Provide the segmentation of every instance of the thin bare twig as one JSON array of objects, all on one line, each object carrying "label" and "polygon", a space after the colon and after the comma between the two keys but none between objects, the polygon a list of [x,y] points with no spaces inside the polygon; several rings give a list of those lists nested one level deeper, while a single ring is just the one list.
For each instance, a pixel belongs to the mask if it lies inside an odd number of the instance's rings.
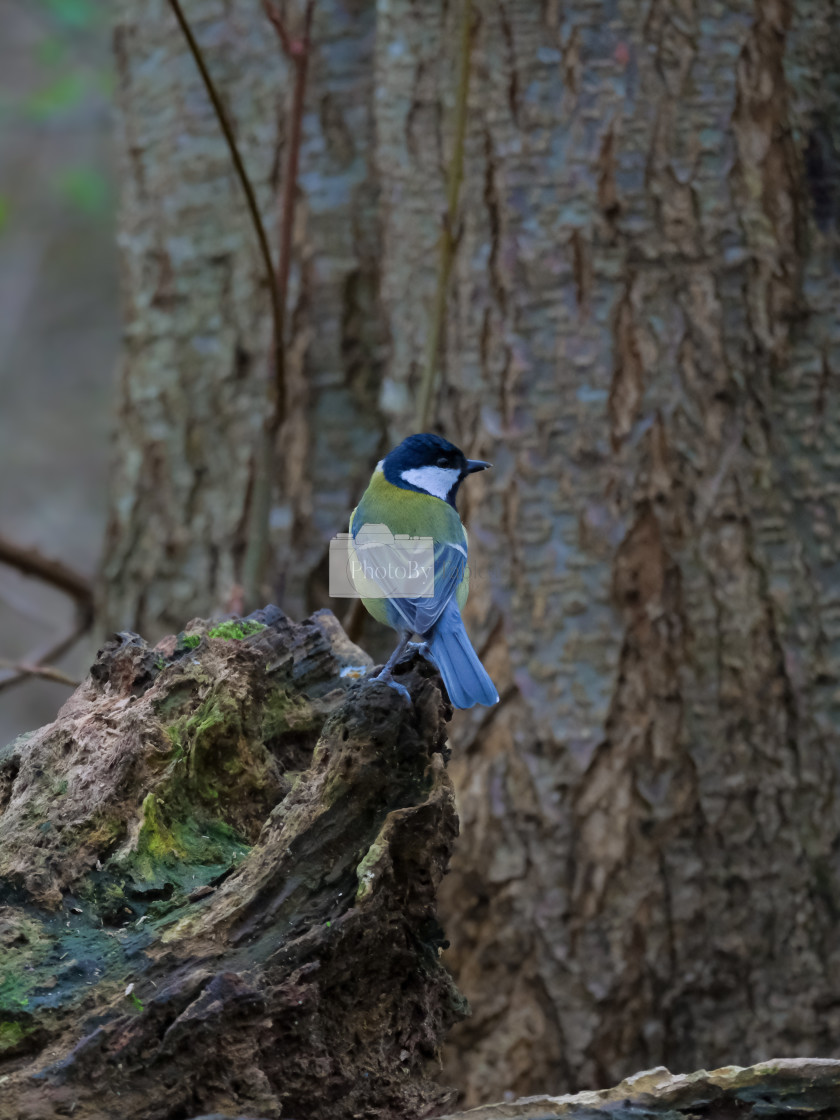
[{"label": "thin bare twig", "polygon": [[80,619],[72,631],[59,640],[33,652],[13,665],[7,662],[0,663],[4,667],[0,671],[0,692],[33,676],[39,676],[75,687],[77,683],[50,664],[66,653],[90,628],[90,619]]},{"label": "thin bare twig", "polygon": [[[263,0],[263,9],[278,35],[282,50],[294,67],[295,77],[289,114],[289,129],[288,152],[280,205],[280,236],[277,280],[278,322],[282,338],[284,334],[301,142],[304,101],[311,44],[311,27],[315,0],[307,0],[304,12],[302,35],[297,38],[291,37],[283,17],[270,0]],[[265,421],[255,466],[247,546],[243,563],[243,582],[246,606],[258,606],[264,581],[268,548],[272,482],[276,473],[276,449],[277,437],[286,415],[285,372],[284,367],[281,374],[276,377],[268,414]]]},{"label": "thin bare twig", "polygon": [[17,662],[0,661],[0,692],[34,675],[74,687],[79,683],[50,664],[65,653],[92,626],[94,607],[93,587],[86,578],[61,562],[44,556],[35,549],[23,547],[0,535],[0,561],[27,576],[36,578],[57,588],[72,598],[76,606],[76,622],[73,630],[67,635]]},{"label": "thin bare twig", "polygon": [[34,548],[26,548],[0,535],[0,562],[14,568],[26,576],[34,577],[55,587],[67,594],[76,602],[80,610],[86,613],[93,613],[93,589],[89,580],[60,561],[46,557]]},{"label": "thin bare twig", "polygon": [[75,688],[81,683],[54,666],[32,664],[25,662],[14,662],[0,659],[0,669],[4,670],[9,669],[24,676],[32,676],[48,680]]},{"label": "thin bare twig", "polygon": [[[310,34],[315,0],[307,0],[304,15],[303,34],[298,40],[292,40],[279,13],[272,11],[269,0],[264,0],[264,7],[271,12],[269,18],[278,32],[283,49],[296,70],[290,113],[290,131],[286,172],[284,177],[280,211],[280,239],[277,283],[281,330],[285,330],[285,315],[291,260],[291,252],[301,143],[304,102],[310,52]],[[274,414],[272,425],[273,435],[277,434],[285,416],[285,403],[282,392],[283,385],[277,384]]]},{"label": "thin bare twig", "polygon": [[251,181],[244,166],[224,105],[207,68],[203,55],[184,14],[179,0],[168,0],[178,22],[203,81],[229,149],[232,161],[245,196],[252,223],[257,237],[270,291],[274,337],[273,342],[275,373],[278,399],[284,399],[283,385],[284,377],[283,315],[284,301],[281,301],[267,236]]},{"label": "thin bare twig", "polygon": [[287,30],[284,19],[276,9],[270,0],[262,0],[262,6],[265,14],[274,27],[281,41],[282,48],[287,57],[291,57],[292,53],[292,43]]},{"label": "thin bare twig", "polygon": [[295,77],[290,115],[288,159],[281,203],[279,261],[275,273],[266,234],[251,182],[245,169],[224,105],[209,73],[204,57],[178,0],[169,0],[204,83],[226,141],[246,199],[263,258],[271,295],[273,330],[273,376],[270,380],[268,407],[255,454],[254,479],[250,507],[248,540],[243,565],[243,580],[246,604],[255,605],[260,596],[267,558],[272,481],[276,473],[276,440],[286,414],[285,321],[295,201],[302,130],[303,105],[310,49],[310,32],[315,0],[306,0],[303,33],[297,40],[291,37],[280,13],[269,0],[263,0],[263,9],[278,34],[283,51],[294,65]]},{"label": "thin bare twig", "polygon": [[453,149],[448,170],[447,193],[447,209],[439,243],[439,257],[437,282],[429,330],[426,360],[420,387],[417,415],[417,431],[424,431],[428,428],[431,417],[440,345],[451,273],[458,239],[456,227],[460,189],[463,178],[464,153],[472,43],[473,37],[471,0],[462,0],[462,12],[459,49],[460,67],[455,109]]}]

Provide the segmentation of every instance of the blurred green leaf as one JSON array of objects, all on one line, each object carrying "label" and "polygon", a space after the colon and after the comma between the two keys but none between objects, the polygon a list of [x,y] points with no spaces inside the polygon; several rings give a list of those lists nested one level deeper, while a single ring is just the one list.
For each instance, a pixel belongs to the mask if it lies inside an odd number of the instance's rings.
[{"label": "blurred green leaf", "polygon": [[46,0],[46,6],[53,16],[66,26],[76,28],[84,28],[90,26],[97,18],[97,8],[90,0]]},{"label": "blurred green leaf", "polygon": [[28,115],[38,121],[49,120],[75,106],[81,101],[85,94],[85,82],[79,73],[71,73],[61,77],[30,96],[25,103],[25,109]]},{"label": "blurred green leaf", "polygon": [[95,216],[104,209],[108,201],[109,187],[107,180],[95,167],[81,166],[66,168],[55,177],[54,186],[59,196],[80,212],[89,217]]},{"label": "blurred green leaf", "polygon": [[10,203],[8,198],[0,193],[0,233],[1,235],[8,221],[10,210]]}]

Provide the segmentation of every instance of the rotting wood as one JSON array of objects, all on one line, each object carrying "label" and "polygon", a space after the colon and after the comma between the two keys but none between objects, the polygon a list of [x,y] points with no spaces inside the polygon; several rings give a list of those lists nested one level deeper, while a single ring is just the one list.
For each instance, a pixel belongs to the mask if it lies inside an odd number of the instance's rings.
[{"label": "rotting wood", "polygon": [[404,661],[402,679],[413,695],[410,708],[388,685],[364,679],[370,663],[325,610],[296,625],[275,607],[220,626],[198,621],[152,648],[132,633],[119,634],[101,650],[88,678],[48,726],[19,739],[0,754],[0,1118],[30,1120],[72,1114],[75,1119],[161,1120],[210,1112],[266,1116],[420,1116],[448,1101],[427,1071],[446,1029],[465,1013],[463,1002],[438,957],[444,938],[435,913],[435,895],[459,827],[445,765],[448,706],[425,662]]}]

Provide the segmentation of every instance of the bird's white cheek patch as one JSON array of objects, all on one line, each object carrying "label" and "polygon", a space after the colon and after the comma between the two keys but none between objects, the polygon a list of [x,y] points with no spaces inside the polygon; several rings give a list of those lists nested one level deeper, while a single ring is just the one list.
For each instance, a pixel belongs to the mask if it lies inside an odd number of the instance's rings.
[{"label": "bird's white cheek patch", "polygon": [[401,478],[412,485],[421,489],[433,496],[446,500],[449,493],[460,477],[460,473],[457,469],[445,468],[433,466],[426,466],[401,472]]}]

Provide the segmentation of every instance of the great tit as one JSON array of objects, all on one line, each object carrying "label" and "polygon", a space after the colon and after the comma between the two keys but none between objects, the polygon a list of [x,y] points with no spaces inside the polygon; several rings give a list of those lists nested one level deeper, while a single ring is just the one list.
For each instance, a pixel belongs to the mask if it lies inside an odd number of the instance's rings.
[{"label": "great tit", "polygon": [[371,539],[376,540],[376,532],[384,527],[388,537],[432,538],[434,567],[434,593],[409,598],[410,588],[404,583],[399,586],[389,578],[394,545],[373,545],[371,570],[382,597],[362,598],[367,611],[377,620],[398,631],[399,643],[379,676],[403,693],[407,691],[391,679],[391,671],[405,650],[413,633],[422,637],[421,652],[438,668],[454,708],[469,708],[477,704],[491,706],[498,702],[498,693],[471,644],[460,613],[468,596],[467,535],[456,509],[456,494],[465,476],[488,468],[491,463],[467,459],[460,449],[438,435],[425,433],[410,436],[378,463],[364,496],[350,518],[350,532],[356,547],[371,550]]}]

